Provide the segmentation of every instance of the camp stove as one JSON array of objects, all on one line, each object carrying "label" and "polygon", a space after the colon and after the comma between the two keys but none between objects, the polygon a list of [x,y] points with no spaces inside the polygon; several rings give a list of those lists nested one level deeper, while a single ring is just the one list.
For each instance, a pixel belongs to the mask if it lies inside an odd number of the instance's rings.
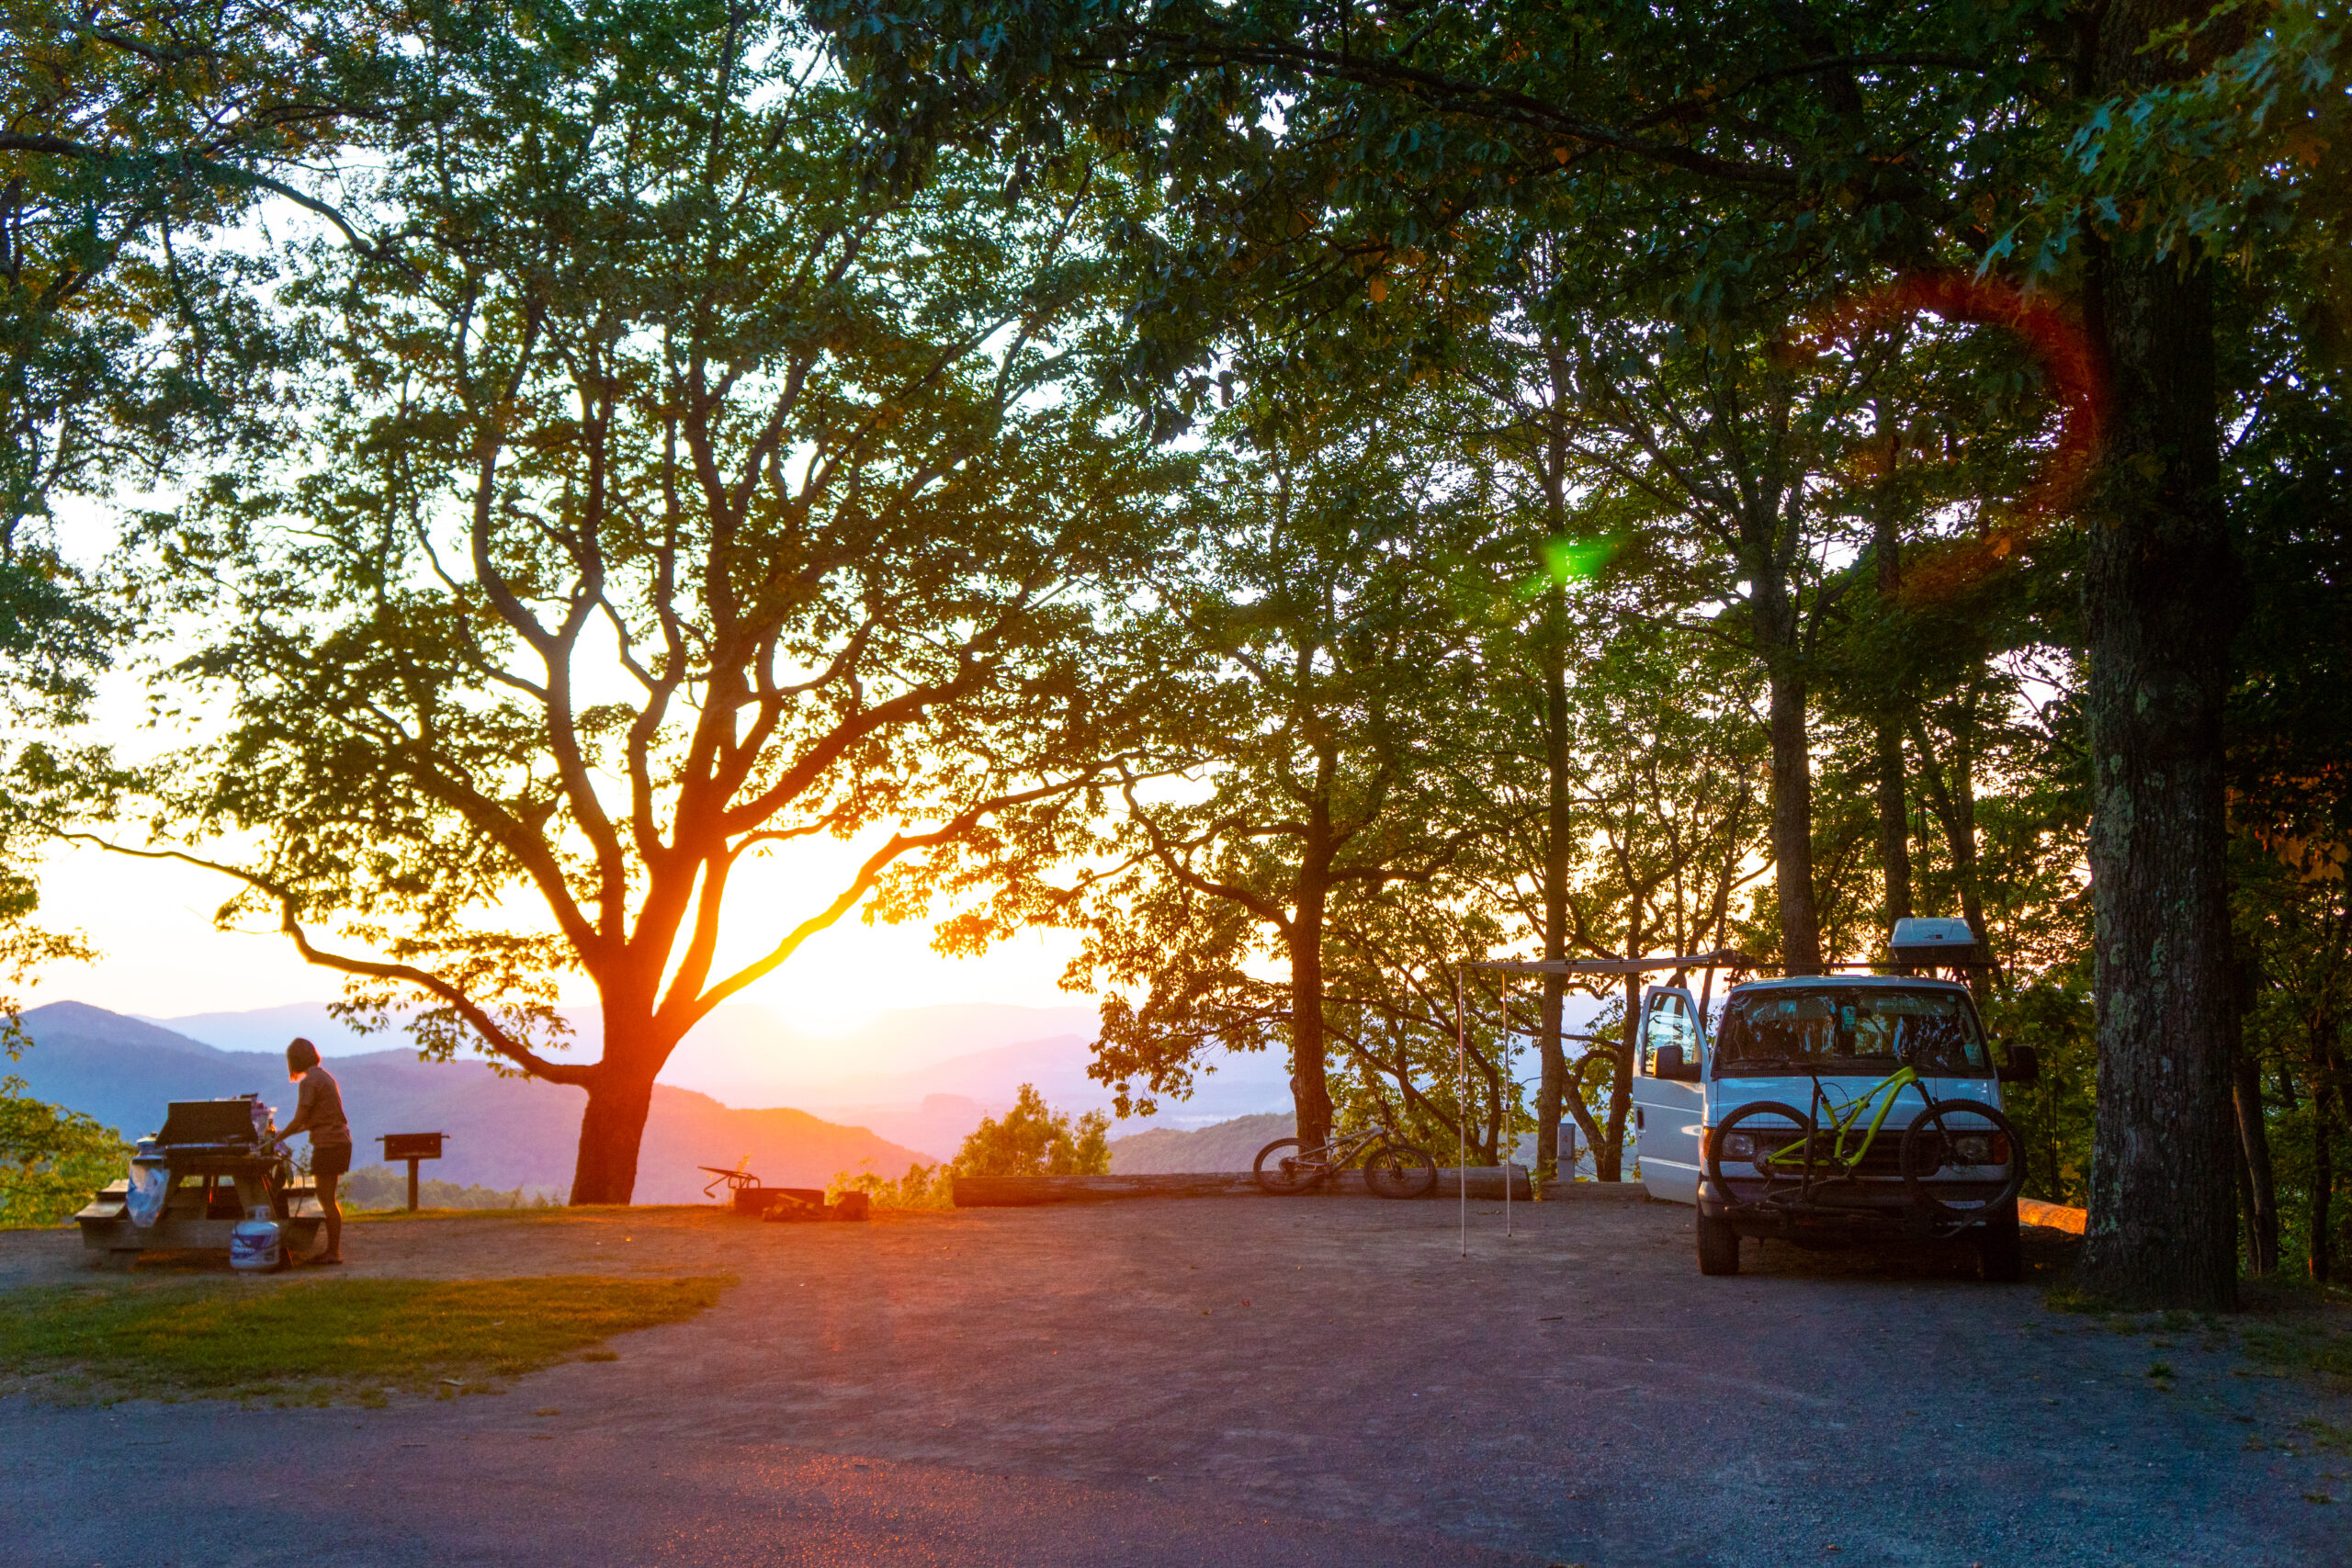
[{"label": "camp stove", "polygon": [[275,1219],[288,1247],[308,1249],[324,1218],[311,1181],[298,1179],[274,1132],[272,1113],[256,1093],[223,1099],[171,1102],[163,1129],[139,1143],[130,1176],[101,1191],[76,1217],[87,1247],[127,1268],[141,1251],[175,1249],[229,1250],[233,1227],[258,1213]]}]

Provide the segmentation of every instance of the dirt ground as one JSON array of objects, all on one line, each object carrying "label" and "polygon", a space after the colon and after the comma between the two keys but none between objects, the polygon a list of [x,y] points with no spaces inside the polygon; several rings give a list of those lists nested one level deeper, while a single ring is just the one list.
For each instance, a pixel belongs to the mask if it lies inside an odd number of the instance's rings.
[{"label": "dirt ground", "polygon": [[[1697,1275],[1686,1209],[1662,1204],[1551,1204],[1473,1207],[1464,1258],[1453,1205],[1339,1199],[1169,1201],[880,1217],[872,1224],[763,1225],[706,1210],[630,1210],[541,1218],[369,1220],[346,1235],[352,1272],[469,1278],[578,1272],[732,1274],[741,1282],[706,1316],[616,1341],[617,1362],[561,1364],[487,1396],[320,1411],[139,1403],[81,1408],[0,1399],[0,1501],[13,1563],[963,1563],[1748,1564],[1758,1559],[1900,1564],[2305,1564],[2352,1562],[2352,1454],[2329,1450],[2305,1423],[2352,1428],[2352,1400],[2246,1361],[2225,1324],[2136,1334],[2043,1303],[2068,1242],[2039,1234],[2034,1282],[1984,1286],[1963,1254],[1824,1255],[1753,1244],[1739,1279]],[[86,1277],[74,1236],[0,1235],[0,1289]]]}]

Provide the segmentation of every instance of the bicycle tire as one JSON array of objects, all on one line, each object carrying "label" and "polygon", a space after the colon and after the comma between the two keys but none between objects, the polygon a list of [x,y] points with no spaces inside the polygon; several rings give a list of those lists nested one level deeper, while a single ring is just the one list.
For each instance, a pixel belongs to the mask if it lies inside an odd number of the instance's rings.
[{"label": "bicycle tire", "polygon": [[[1321,1179],[1321,1171],[1312,1169],[1299,1169],[1296,1156],[1304,1152],[1304,1146],[1296,1137],[1273,1141],[1260,1150],[1253,1164],[1253,1174],[1258,1184],[1265,1192],[1276,1196],[1295,1195],[1308,1190]],[[1276,1162],[1271,1168],[1268,1164],[1271,1156]]]},{"label": "bicycle tire", "polygon": [[[1942,1100],[1922,1111],[1904,1134],[1900,1155],[1902,1179],[1914,1201],[1938,1217],[1963,1221],[1984,1221],[2016,1201],[2025,1180],[2025,1143],[2012,1122],[1996,1107],[1973,1100]],[[1999,1189],[1989,1195],[1955,1200],[1938,1194],[1927,1179],[1948,1167],[1983,1168],[1960,1156],[1956,1140],[1978,1137],[2007,1138],[2007,1157]],[[1946,1118],[1962,1115],[1981,1119],[1987,1125],[1952,1124]]]},{"label": "bicycle tire", "polygon": [[[1785,1135],[1788,1143],[1810,1142],[1815,1132],[1808,1114],[1782,1102],[1757,1101],[1741,1107],[1706,1134],[1705,1175],[1718,1199],[1727,1204],[1736,1202],[1725,1179],[1723,1149],[1729,1134],[1746,1122],[1771,1121],[1787,1124],[1771,1134],[1776,1137]],[[1745,1167],[1745,1173],[1736,1179],[1750,1181],[1762,1179],[1767,1181],[1767,1198],[1770,1195],[1772,1182],[1789,1179],[1795,1173],[1775,1169],[1759,1173],[1751,1162],[1735,1162],[1735,1168]]]},{"label": "bicycle tire", "polygon": [[1383,1198],[1403,1200],[1422,1198],[1434,1190],[1438,1175],[1433,1156],[1426,1151],[1411,1145],[1389,1142],[1373,1153],[1363,1165],[1367,1190]]}]

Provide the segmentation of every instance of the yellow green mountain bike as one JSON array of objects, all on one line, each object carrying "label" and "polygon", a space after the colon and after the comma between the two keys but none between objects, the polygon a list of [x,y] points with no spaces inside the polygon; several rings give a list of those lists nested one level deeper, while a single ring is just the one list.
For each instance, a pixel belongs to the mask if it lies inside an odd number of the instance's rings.
[{"label": "yellow green mountain bike", "polygon": [[[1898,1178],[1909,1200],[1929,1221],[1958,1226],[1991,1218],[2018,1197],[2025,1177],[2025,1142],[2000,1109],[1973,1100],[1936,1100],[1926,1080],[1907,1063],[1850,1099],[1840,1098],[1815,1070],[1810,1111],[1767,1100],[1741,1106],[1706,1134],[1705,1174],[1715,1193],[1736,1209],[1792,1212],[1851,1207],[1851,1201]],[[1924,1107],[1898,1134],[1887,1132],[1886,1123],[1905,1089],[1916,1091]]]}]

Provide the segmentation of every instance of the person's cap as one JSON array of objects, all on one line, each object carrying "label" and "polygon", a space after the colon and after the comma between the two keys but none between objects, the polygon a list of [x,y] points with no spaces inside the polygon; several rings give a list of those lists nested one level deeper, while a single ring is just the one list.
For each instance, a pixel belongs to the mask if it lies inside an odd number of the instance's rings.
[{"label": "person's cap", "polygon": [[286,1054],[290,1071],[302,1072],[317,1066],[322,1059],[315,1045],[306,1038],[297,1037],[288,1043]]}]

